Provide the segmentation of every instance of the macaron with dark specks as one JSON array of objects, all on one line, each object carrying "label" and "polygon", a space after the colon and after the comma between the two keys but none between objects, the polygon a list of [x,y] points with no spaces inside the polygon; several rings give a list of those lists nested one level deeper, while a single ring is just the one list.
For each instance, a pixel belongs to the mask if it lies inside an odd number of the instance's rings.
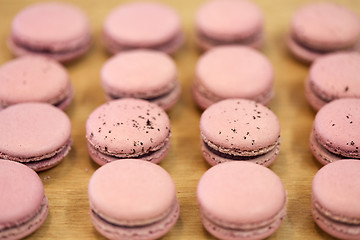
[{"label": "macaron with dark specks", "polygon": [[239,44],[256,48],[261,48],[264,43],[264,18],[263,13],[259,7],[251,1],[243,0],[213,0],[207,2],[201,6],[197,12],[195,21],[197,45],[203,50],[207,50],[220,45]]},{"label": "macaron with dark specks", "polygon": [[113,161],[122,159],[131,158],[141,159],[155,163],[159,163],[166,155],[170,146],[170,121],[165,111],[157,105],[144,100],[131,98],[122,98],[124,99],[112,100],[100,106],[91,113],[86,123],[86,135],[89,154],[94,161],[100,165]]},{"label": "macaron with dark specks", "polygon": [[170,175],[161,167],[155,164],[137,159],[124,159],[126,160],[112,162],[105,165],[96,170],[89,181],[88,192],[90,207],[90,214],[92,222],[97,231],[109,239],[136,240],[157,239],[169,232],[176,223],[180,213],[179,204],[176,195],[175,185]]},{"label": "macaron with dark specks", "polygon": [[14,17],[11,28],[11,35],[8,41],[9,48],[17,56],[33,54],[49,57],[61,62],[66,62],[78,58],[87,52],[91,45],[91,38],[89,22],[87,17],[82,10],[68,3],[58,2],[42,2],[27,7],[23,9]]},{"label": "macaron with dark specks", "polygon": [[48,215],[49,209],[49,205],[48,200],[45,194],[43,185],[38,175],[34,171],[22,164],[7,160],[0,159],[0,224],[0,239],[13,240],[22,239],[37,230],[45,221]]},{"label": "macaron with dark specks", "polygon": [[41,56],[31,55],[27,55],[12,60],[0,66],[0,109],[5,108],[14,104],[25,102],[43,102],[51,104],[63,110],[65,110],[71,103],[73,96],[73,87],[68,73],[66,69],[56,61]]},{"label": "macaron with dark specks", "polygon": [[69,117],[61,110],[47,103],[19,103],[0,111],[0,158],[19,162],[24,164],[36,171],[42,171],[53,167],[60,163],[70,151],[72,142],[71,135],[71,123]]},{"label": "macaron with dark specks", "polygon": [[140,48],[143,48],[162,51],[168,54],[173,54],[181,47],[184,41],[184,35],[181,28],[181,21],[176,11],[164,4],[155,2],[147,2],[142,1],[124,4],[117,7],[109,13],[104,22],[103,29],[103,36],[106,49],[113,54],[123,51]]},{"label": "macaron with dark specks", "polygon": [[164,109],[168,110],[172,108],[180,98],[181,88],[177,76],[177,69],[174,61],[165,53],[158,51],[142,49],[140,50],[132,50],[118,54],[109,59],[103,66],[101,72],[102,85],[106,93],[109,100],[121,98],[140,98],[157,104]]},{"label": "macaron with dark specks", "polygon": [[359,150],[360,146],[360,99],[348,98],[344,98],[342,99],[338,99],[331,102],[322,107],[316,114],[310,138],[310,148],[315,158],[324,165],[336,161],[348,158],[360,160],[360,154]]},{"label": "macaron with dark specks", "polygon": [[291,31],[287,39],[288,47],[295,57],[304,62],[310,63],[319,57],[325,54],[337,51],[352,51],[360,49],[360,17],[352,10],[344,6],[335,3],[327,2],[317,2],[315,3],[310,3],[302,7],[294,13],[291,23]]},{"label": "macaron with dark specks", "polygon": [[280,149],[280,125],[277,117],[271,110],[264,106],[253,101],[242,99],[227,99],[214,104],[205,110],[201,116],[200,122],[201,142],[201,147],[202,153],[205,159],[210,165],[214,165],[225,162],[234,161],[242,161],[251,162],[262,165],[267,166],[271,165],[278,156]]},{"label": "macaron with dark specks", "polygon": [[217,165],[209,169],[201,178],[197,187],[197,198],[200,210],[201,220],[206,230],[218,239],[227,240],[257,240],[264,239],[270,236],[280,227],[282,222],[286,215],[286,206],[287,198],[284,186],[279,177],[269,169],[252,163],[241,161],[233,161]]},{"label": "macaron with dark specks", "polygon": [[192,89],[193,97],[198,106],[202,109],[205,109],[214,103],[224,99],[233,98],[242,98],[252,100],[260,103],[264,105],[268,104],[274,95],[273,85],[274,79],[274,72],[273,67],[269,60],[261,53],[253,48],[243,46],[231,45],[226,46],[221,46],[211,49],[201,56],[197,63],[196,68],[195,78]]},{"label": "macaron with dark specks", "polygon": [[336,52],[317,58],[310,67],[310,72],[305,84],[305,91],[307,99],[311,106],[317,111],[326,104],[336,99],[345,98],[360,98],[360,54],[356,52]]},{"label": "macaron with dark specks", "polygon": [[359,159],[346,159],[331,163],[321,168],[314,177],[312,183],[312,213],[314,220],[320,228],[329,234],[339,239],[354,240],[360,239],[360,231],[359,227],[360,223],[360,207],[359,203],[360,195],[360,163]]}]

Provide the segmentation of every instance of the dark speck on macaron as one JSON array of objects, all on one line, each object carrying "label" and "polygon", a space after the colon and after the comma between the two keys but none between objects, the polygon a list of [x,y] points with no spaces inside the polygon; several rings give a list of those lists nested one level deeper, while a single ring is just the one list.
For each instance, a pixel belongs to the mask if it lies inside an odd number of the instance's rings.
[{"label": "dark speck on macaron", "polygon": [[349,87],[347,85],[344,90],[346,93],[349,89]]},{"label": "dark speck on macaron", "polygon": [[237,133],[236,129],[234,128],[230,129],[235,133]]}]

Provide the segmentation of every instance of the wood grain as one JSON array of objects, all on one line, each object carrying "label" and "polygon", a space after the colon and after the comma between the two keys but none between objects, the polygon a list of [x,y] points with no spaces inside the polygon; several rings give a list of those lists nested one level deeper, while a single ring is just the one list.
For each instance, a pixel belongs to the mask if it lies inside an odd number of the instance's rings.
[{"label": "wood grain", "polygon": [[[299,0],[290,1],[286,0],[257,0],[256,2],[265,12],[267,45],[262,51],[271,61],[275,70],[275,87],[276,95],[269,106],[280,119],[282,143],[279,157],[270,168],[283,179],[288,195],[288,214],[279,230],[268,239],[333,239],[314,225],[310,211],[311,185],[312,178],[321,166],[314,160],[309,149],[309,135],[315,114],[308,105],[304,96],[304,80],[307,75],[309,66],[299,63],[289,54],[284,42],[288,30],[290,18],[295,9],[307,2]],[[88,180],[98,167],[88,156],[85,137],[85,123],[88,116],[96,107],[105,102],[105,96],[101,88],[99,73],[102,65],[110,56],[105,52],[101,40],[101,28],[104,18],[111,9],[125,1],[119,0],[100,1],[92,0],[69,0],[84,10],[90,18],[94,40],[93,46],[86,56],[75,62],[66,65],[75,89],[75,98],[67,113],[71,119],[73,128],[72,133],[74,144],[71,152],[61,164],[54,168],[39,174],[50,202],[50,213],[44,225],[27,239],[104,239],[95,230],[90,222],[87,189]],[[186,1],[174,0],[172,1],[162,1],[177,9],[182,19],[186,36],[186,43],[179,53],[174,56],[179,72],[179,78],[183,91],[180,102],[169,113],[172,126],[172,139],[170,152],[161,164],[172,176],[176,184],[181,210],[180,218],[173,230],[162,239],[166,240],[185,239],[214,239],[202,228],[195,194],[198,181],[202,175],[209,167],[202,158],[200,150],[199,123],[201,112],[196,108],[190,93],[196,62],[200,54],[194,43],[194,17],[196,10],[203,2],[198,0]],[[0,0],[0,65],[13,58],[6,45],[12,19],[19,10],[35,1]],[[342,1],[335,1],[350,7],[360,15],[360,1],[352,0]]]}]

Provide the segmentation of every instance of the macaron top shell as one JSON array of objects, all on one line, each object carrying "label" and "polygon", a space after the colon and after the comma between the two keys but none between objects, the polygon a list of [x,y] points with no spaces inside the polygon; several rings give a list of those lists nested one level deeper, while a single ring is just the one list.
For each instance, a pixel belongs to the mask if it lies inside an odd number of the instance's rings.
[{"label": "macaron top shell", "polygon": [[38,157],[53,153],[65,145],[69,140],[71,136],[71,123],[67,115],[59,109],[49,104],[43,103],[21,103],[9,107],[1,111],[0,112],[0,153],[17,158],[25,158]]},{"label": "macaron top shell", "polygon": [[221,46],[210,50],[200,57],[196,67],[196,78],[203,86],[207,91],[212,93],[221,98],[253,98],[253,97],[265,94],[272,88],[274,75],[273,68],[268,59],[259,52],[249,47],[235,46]]},{"label": "macaron top shell", "polygon": [[257,33],[262,30],[263,22],[263,14],[259,8],[252,2],[244,0],[212,0],[203,5],[198,11],[196,17],[196,23],[198,30],[210,37],[214,37],[215,39],[230,40],[234,40],[240,37],[243,38],[249,37]]},{"label": "macaron top shell", "polygon": [[242,161],[233,161],[219,164],[209,169],[202,177],[199,182],[197,190],[197,196],[199,204],[204,214],[213,221],[229,227],[234,227],[245,224],[259,224],[272,219],[285,207],[286,201],[286,194],[280,178],[269,169],[259,165]]},{"label": "macaron top shell", "polygon": [[345,98],[332,101],[320,109],[316,115],[313,125],[313,130],[316,138],[319,143],[333,153],[348,157],[355,156],[353,157],[359,156],[360,138],[360,99]]},{"label": "macaron top shell", "polygon": [[168,214],[176,202],[176,195],[175,186],[170,176],[164,169],[157,165],[149,162],[133,159],[126,159],[124,160],[111,162],[106,164],[97,170],[90,179],[88,192],[89,196],[90,206],[95,213],[112,223],[129,226],[143,225],[157,221]]},{"label": "macaron top shell", "polygon": [[33,55],[13,59],[0,67],[0,82],[1,86],[0,91],[0,104],[5,106],[17,103],[33,101],[36,102],[46,102],[52,104],[56,103],[67,95],[71,84],[67,71],[62,65],[50,59]]},{"label": "macaron top shell", "polygon": [[161,52],[142,49],[144,50],[135,50],[121,53],[116,55],[107,61],[102,68],[101,75],[103,87],[111,93],[114,93],[123,97],[154,97],[167,92],[175,86],[175,82],[177,79],[177,71],[174,61],[167,55]]},{"label": "macaron top shell", "polygon": [[68,44],[73,44],[75,46],[80,42],[84,41],[84,37],[88,41],[90,30],[89,23],[85,14],[78,8],[70,4],[59,2],[50,2],[46,3],[39,3],[28,7],[19,12],[15,17],[12,24],[12,35],[17,39],[37,47],[50,46],[55,50],[69,49],[70,45]]},{"label": "macaron top shell", "polygon": [[40,207],[44,197],[44,192],[43,185],[38,175],[33,170],[22,164],[16,162],[5,160],[0,160],[0,212],[0,229],[17,225],[33,217]]},{"label": "macaron top shell", "polygon": [[271,110],[264,106],[253,101],[241,99],[226,99],[212,105],[203,112],[200,121],[200,127],[201,133],[207,144],[218,146],[220,149],[227,149],[235,151],[248,151],[264,149],[274,145],[278,141],[280,134],[280,125],[277,117]]},{"label": "macaron top shell", "polygon": [[302,43],[307,44],[305,45],[316,49],[325,50],[338,49],[350,47],[360,40],[360,18],[351,10],[343,6],[334,3],[326,2],[320,2],[308,4],[299,9],[294,15],[291,23],[293,36]]},{"label": "macaron top shell", "polygon": [[86,135],[88,142],[101,152],[117,156],[122,156],[130,154],[134,157],[156,150],[162,147],[165,140],[169,137],[170,131],[170,121],[165,111],[155,104],[141,99],[122,98],[117,100],[110,101],[100,106],[91,113],[86,124]]},{"label": "macaron top shell", "polygon": [[356,52],[339,52],[335,53],[329,54],[317,59],[310,68],[309,81],[314,92],[323,99],[330,101],[336,98],[353,97],[360,97],[360,54]]},{"label": "macaron top shell", "polygon": [[315,200],[327,215],[328,215],[346,218],[347,220],[351,219],[360,221],[360,207],[359,203],[360,195],[360,179],[359,175],[360,167],[360,160],[343,160],[334,162],[326,165],[319,170],[313,179],[312,188],[313,199]]},{"label": "macaron top shell", "polygon": [[161,44],[172,39],[177,35],[181,28],[180,18],[174,10],[167,6],[160,3],[150,2],[136,2],[134,3],[129,3],[118,7],[109,14],[104,23],[104,30],[105,34],[109,35],[115,40],[124,44],[139,46],[151,46]]}]

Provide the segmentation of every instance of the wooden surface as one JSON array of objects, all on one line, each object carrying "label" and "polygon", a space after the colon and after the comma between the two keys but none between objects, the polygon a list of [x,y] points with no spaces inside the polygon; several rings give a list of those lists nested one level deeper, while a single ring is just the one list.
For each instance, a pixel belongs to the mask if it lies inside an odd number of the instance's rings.
[{"label": "wooden surface", "polygon": [[[314,224],[310,211],[311,183],[313,176],[321,166],[314,160],[309,149],[309,135],[315,114],[308,105],[304,96],[304,81],[308,72],[308,66],[298,63],[289,54],[283,41],[288,31],[290,18],[295,9],[308,1],[269,0],[254,1],[265,11],[267,46],[261,51],[272,61],[275,71],[275,97],[269,106],[280,119],[282,143],[279,157],[270,168],[283,179],[288,195],[288,214],[279,230],[268,239],[332,239]],[[87,13],[91,21],[94,43],[88,54],[79,60],[66,65],[75,88],[75,98],[67,113],[71,119],[73,128],[72,133],[74,144],[70,153],[59,166],[39,174],[50,202],[50,212],[45,224],[27,239],[104,239],[94,229],[89,217],[89,207],[87,195],[87,186],[89,178],[98,167],[88,156],[85,135],[85,123],[88,116],[96,107],[105,102],[105,96],[101,87],[99,73],[102,65],[109,56],[104,50],[100,37],[102,22],[109,11],[123,1],[74,0],[73,2]],[[210,166],[204,162],[200,151],[199,128],[199,120],[201,113],[196,107],[190,93],[190,89],[193,79],[195,65],[200,53],[194,44],[194,27],[193,23],[195,11],[203,1],[175,1],[163,1],[177,9],[182,18],[187,43],[175,57],[179,72],[179,77],[183,91],[180,102],[169,113],[172,126],[172,135],[170,152],[160,165],[170,173],[175,182],[181,209],[180,218],[174,228],[163,239],[169,240],[180,239],[213,239],[203,228],[200,221],[195,192],[198,181],[202,175]],[[13,58],[6,45],[12,19],[19,10],[36,1],[0,0],[0,65]],[[338,1],[360,14],[360,1]]]}]

